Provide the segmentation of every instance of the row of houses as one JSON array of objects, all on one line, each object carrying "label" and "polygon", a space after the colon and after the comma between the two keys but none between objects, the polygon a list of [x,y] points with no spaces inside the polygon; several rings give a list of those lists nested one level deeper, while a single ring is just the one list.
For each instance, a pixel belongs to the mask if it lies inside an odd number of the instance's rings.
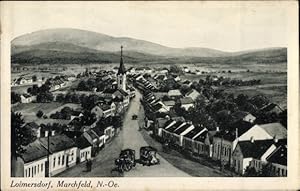
[{"label": "row of houses", "polygon": [[88,160],[97,155],[102,148],[112,140],[115,135],[119,132],[119,128],[114,127],[111,125],[90,128],[85,131],[66,131],[56,135],[54,130],[49,133],[49,131],[34,123],[31,123],[27,125],[34,131],[37,138],[36,140],[24,147],[25,152],[22,153],[17,159],[17,165],[16,176],[21,177],[48,177],[54,176],[77,164]]},{"label": "row of houses", "polygon": [[196,127],[192,124],[183,120],[170,119],[166,118],[158,118],[156,122],[154,133],[161,141],[165,142],[167,141],[180,148],[195,154],[206,156],[216,161],[220,161],[222,165],[227,166],[234,170],[238,174],[243,175],[247,168],[253,167],[257,172],[261,172],[266,165],[270,165],[270,173],[274,176],[287,176],[287,152],[287,130],[279,123],[259,124],[255,124],[241,120],[232,123],[229,130],[221,131],[217,130],[213,131],[209,131],[204,127]]}]

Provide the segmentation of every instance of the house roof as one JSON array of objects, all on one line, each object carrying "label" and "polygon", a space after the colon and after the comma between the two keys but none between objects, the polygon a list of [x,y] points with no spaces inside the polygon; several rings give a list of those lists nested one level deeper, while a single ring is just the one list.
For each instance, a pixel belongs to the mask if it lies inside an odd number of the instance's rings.
[{"label": "house roof", "polygon": [[186,95],[188,97],[192,97],[190,98],[195,99],[201,94],[199,92],[194,89],[190,90]]},{"label": "house roof", "polygon": [[104,111],[106,111],[112,108],[111,107],[111,106],[107,104],[99,104],[98,106]]},{"label": "house roof", "polygon": [[157,118],[158,129],[159,128],[161,128],[165,126],[168,122],[171,123],[171,120],[169,120],[165,118]]},{"label": "house roof", "polygon": [[185,104],[193,104],[194,102],[192,98],[188,97],[183,97],[185,98],[181,98],[180,101],[182,105]]},{"label": "house roof", "polygon": [[97,136],[102,137],[100,136],[104,135],[104,128],[102,128],[96,127],[91,130],[94,131],[95,134],[96,132]]},{"label": "house roof", "polygon": [[176,130],[179,126],[183,125],[184,122],[178,121],[176,121],[176,123],[167,129],[167,131],[172,132]]},{"label": "house roof", "polygon": [[215,137],[219,137],[219,138],[223,137],[223,139],[230,141],[234,141],[236,138],[236,136],[239,137],[249,130],[254,125],[248,122],[242,121],[238,121],[236,122],[235,122],[230,125],[229,125],[228,129],[224,131],[220,131],[215,134]]},{"label": "house roof", "polygon": [[24,125],[28,127],[31,129],[38,129],[39,127],[35,122],[31,122]]},{"label": "house roof", "polygon": [[88,147],[93,145],[83,136],[79,136],[81,137],[78,137],[75,141],[77,147],[81,149],[87,148]]},{"label": "house roof", "polygon": [[92,130],[92,129],[89,130],[84,133],[86,133],[93,139],[91,140],[95,139],[98,139],[98,135],[93,131]]},{"label": "house roof", "polygon": [[175,130],[174,133],[178,134],[179,135],[189,128],[190,126],[191,128],[192,124],[187,124],[187,123],[181,127],[180,128]]},{"label": "house roof", "polygon": [[120,94],[123,96],[128,96],[128,93],[125,91],[121,89],[117,89],[113,94],[115,95]]},{"label": "house roof", "polygon": [[267,132],[270,136],[275,137],[275,135],[277,139],[286,139],[287,137],[287,129],[279,123],[270,123],[268,124],[258,125]]},{"label": "house roof", "polygon": [[171,100],[167,101],[163,101],[164,105],[169,106],[174,106],[175,105],[175,101],[174,100]]},{"label": "house roof", "polygon": [[249,141],[242,141],[238,142],[238,146],[239,145],[244,158],[249,158],[249,157],[253,158],[260,159],[263,154],[269,149],[274,142],[273,140],[255,140],[252,142],[248,140]]},{"label": "house roof", "polygon": [[277,149],[266,158],[267,161],[273,163],[284,165],[286,166],[287,164],[287,146],[285,145],[280,145]]},{"label": "house roof", "polygon": [[185,135],[183,136],[191,139],[193,138],[193,137],[205,129],[203,128],[197,127],[195,128],[189,132]]},{"label": "house roof", "polygon": [[239,120],[244,118],[245,117],[251,113],[244,111],[237,111],[233,113],[232,112],[232,116],[237,119],[239,119]]},{"label": "house roof", "polygon": [[35,141],[29,144],[25,147],[24,146],[25,152],[21,154],[21,157],[24,161],[26,163],[37,160],[43,157],[47,156],[48,152],[46,148],[43,146],[39,140],[35,140]]},{"label": "house roof", "polygon": [[22,96],[24,96],[26,98],[28,98],[32,96],[28,94],[22,94]]},{"label": "house roof", "polygon": [[206,130],[204,131],[200,134],[194,139],[195,141],[204,142],[208,133],[208,131]]},{"label": "house roof", "polygon": [[173,90],[169,90],[168,93],[169,96],[181,96],[182,95],[180,91],[177,89]]},{"label": "house roof", "polygon": [[[65,135],[63,134],[57,134],[59,135],[51,136],[49,137],[49,141],[50,145],[49,149],[51,153],[53,153],[64,150],[71,148],[75,146],[75,142],[71,139]],[[48,148],[48,137],[42,137],[44,138],[40,138],[39,140],[45,148]]]}]

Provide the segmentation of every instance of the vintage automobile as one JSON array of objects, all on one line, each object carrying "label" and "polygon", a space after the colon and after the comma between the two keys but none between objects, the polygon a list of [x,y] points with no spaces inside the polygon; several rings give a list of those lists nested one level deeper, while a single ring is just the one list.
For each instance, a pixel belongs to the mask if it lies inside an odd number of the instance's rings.
[{"label": "vintage automobile", "polygon": [[136,166],[135,155],[135,150],[129,149],[124,149],[126,150],[122,150],[120,154],[118,159],[115,160],[116,170],[122,173],[122,172],[126,171],[130,171],[132,168]]},{"label": "vintage automobile", "polygon": [[135,114],[133,115],[132,116],[132,120],[136,120],[138,116]]},{"label": "vintage automobile", "polygon": [[140,150],[140,156],[139,163],[143,164],[144,165],[149,165],[147,166],[155,165],[160,163],[160,161],[156,155],[157,154],[157,150],[154,148],[150,146],[144,146],[146,147],[141,147]]}]

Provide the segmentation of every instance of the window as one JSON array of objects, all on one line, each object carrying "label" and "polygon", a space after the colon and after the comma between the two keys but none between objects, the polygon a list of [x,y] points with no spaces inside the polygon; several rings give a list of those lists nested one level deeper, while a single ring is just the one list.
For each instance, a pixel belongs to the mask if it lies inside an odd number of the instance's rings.
[{"label": "window", "polygon": [[30,173],[31,169],[30,168],[26,170],[28,170],[28,177],[30,177]]},{"label": "window", "polygon": [[43,162],[41,165],[41,173],[43,170]]},{"label": "window", "polygon": [[32,167],[31,170],[32,178],[34,175],[34,167]]},{"label": "window", "polygon": [[34,166],[34,175],[36,175],[36,166]]},{"label": "window", "polygon": [[37,172],[38,174],[39,172],[40,165],[38,163]]},{"label": "window", "polygon": [[61,157],[59,155],[58,160],[58,165],[60,165],[60,161]]},{"label": "window", "polygon": [[285,172],[284,174],[285,170],[284,169],[280,170],[282,171],[281,175],[284,176],[285,176]]},{"label": "window", "polygon": [[25,177],[27,177],[27,169],[25,169]]},{"label": "window", "polygon": [[55,163],[56,159],[54,156],[53,161],[53,169],[55,167]]},{"label": "window", "polygon": [[64,165],[65,155],[63,155],[62,158],[62,165]]}]

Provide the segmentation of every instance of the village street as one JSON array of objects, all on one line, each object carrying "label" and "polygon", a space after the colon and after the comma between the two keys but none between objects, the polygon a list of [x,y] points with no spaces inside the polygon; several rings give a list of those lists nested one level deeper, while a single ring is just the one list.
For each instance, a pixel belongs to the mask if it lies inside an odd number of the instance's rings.
[{"label": "village street", "polygon": [[[139,114],[139,111],[142,107],[140,102],[141,94],[136,90],[136,96],[132,100],[124,119],[123,127],[118,136],[116,137],[102,150],[99,153],[93,160],[92,172],[86,172],[86,164],[84,163],[79,164],[57,175],[63,177],[116,177],[120,176],[131,177],[175,177],[198,176],[222,176],[222,173],[218,172],[218,170],[184,158],[175,154],[167,154],[162,152],[161,145],[154,140],[149,136],[148,136],[146,131],[139,131],[139,125],[138,121],[143,117],[139,116],[140,119],[136,120],[132,120],[132,115]],[[136,150],[136,159],[139,159],[139,151],[140,147],[149,145],[150,144],[157,149],[166,159],[158,154],[158,158],[160,159],[160,164],[152,166],[142,166],[141,164],[137,164],[130,172],[126,172],[122,175],[117,172],[110,172],[115,167],[114,160],[118,157],[121,150],[129,148]],[[171,163],[175,165],[174,167]]]}]

